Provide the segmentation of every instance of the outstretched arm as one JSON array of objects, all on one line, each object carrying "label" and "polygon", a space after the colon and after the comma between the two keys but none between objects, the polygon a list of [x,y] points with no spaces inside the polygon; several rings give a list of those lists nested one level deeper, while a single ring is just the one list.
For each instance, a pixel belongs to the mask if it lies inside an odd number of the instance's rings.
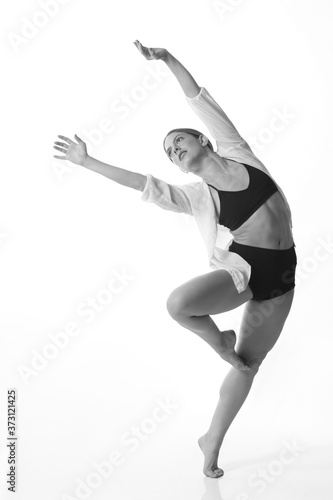
[{"label": "outstretched arm", "polygon": [[118,183],[131,188],[141,191],[143,191],[147,180],[147,176],[136,172],[131,171],[102,162],[88,155],[82,165],[82,166],[93,171],[98,173]]},{"label": "outstretched arm", "polygon": [[74,163],[96,172],[122,185],[141,191],[142,193],[141,199],[144,201],[152,202],[164,209],[187,214],[193,215],[190,198],[194,186],[201,183],[191,183],[187,185],[172,185],[149,174],[145,175],[127,170],[104,163],[88,155],[85,142],[75,134],[75,138],[78,142],[78,144],[66,137],[61,135],[57,136],[65,142],[56,141],[53,147],[62,152],[65,156],[54,155],[54,157],[63,160],[68,160]]},{"label": "outstretched arm", "polygon": [[104,163],[88,155],[85,142],[75,134],[75,137],[78,142],[78,144],[66,137],[61,135],[57,136],[65,142],[56,141],[54,148],[65,154],[65,156],[60,156],[54,155],[55,158],[64,160],[68,160],[74,163],[96,172],[120,184],[138,190],[143,191],[147,180],[147,176]]},{"label": "outstretched arm", "polygon": [[189,72],[170,52],[163,48],[150,48],[143,46],[137,39],[134,43],[140,52],[146,59],[150,60],[155,59],[159,59],[163,60],[175,76],[176,77],[184,92],[187,97],[192,98],[199,94],[200,88],[192,76]]}]

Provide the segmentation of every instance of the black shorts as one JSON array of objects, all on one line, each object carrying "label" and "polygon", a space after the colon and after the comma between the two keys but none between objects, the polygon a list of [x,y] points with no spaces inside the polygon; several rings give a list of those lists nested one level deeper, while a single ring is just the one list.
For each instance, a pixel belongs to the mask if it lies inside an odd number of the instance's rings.
[{"label": "black shorts", "polygon": [[253,294],[252,300],[268,300],[286,293],[295,287],[295,272],[297,264],[297,259],[295,249],[295,244],[288,249],[269,249],[250,246],[237,243],[234,240],[227,250],[238,254],[251,265],[251,276],[248,284]]}]

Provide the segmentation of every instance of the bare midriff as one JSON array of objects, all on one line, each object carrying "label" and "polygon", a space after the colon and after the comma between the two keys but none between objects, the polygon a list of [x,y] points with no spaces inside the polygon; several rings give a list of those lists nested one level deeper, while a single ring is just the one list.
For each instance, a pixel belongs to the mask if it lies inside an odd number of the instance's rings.
[{"label": "bare midriff", "polygon": [[[269,198],[237,229],[229,232],[233,235],[235,243],[257,247],[273,249],[289,249],[294,243],[293,237],[289,222],[288,212],[281,194],[278,190]],[[248,180],[246,182],[245,175],[248,179],[248,174],[244,166],[240,164],[238,168],[234,169],[234,175],[227,180],[228,187],[217,186],[218,189],[227,189],[231,191],[235,191],[243,189],[248,185]],[[217,191],[211,189],[215,204],[218,209],[218,215],[220,212],[220,203]],[[224,181],[228,178],[224,175]],[[235,161],[231,163],[235,166]]]},{"label": "bare midriff", "polygon": [[293,244],[293,236],[290,228],[287,211],[280,192],[275,192],[272,196],[261,205],[255,213],[237,229],[231,232],[236,243],[258,247],[274,249],[289,249]]}]

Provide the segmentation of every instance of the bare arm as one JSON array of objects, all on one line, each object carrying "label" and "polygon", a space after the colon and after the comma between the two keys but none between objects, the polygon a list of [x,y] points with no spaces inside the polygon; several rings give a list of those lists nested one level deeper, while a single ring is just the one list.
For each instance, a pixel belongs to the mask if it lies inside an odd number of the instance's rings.
[{"label": "bare arm", "polygon": [[88,155],[85,142],[75,134],[75,137],[78,142],[78,144],[66,137],[61,135],[58,136],[65,142],[56,141],[54,147],[66,155],[64,156],[54,156],[55,158],[68,160],[100,174],[120,184],[138,190],[143,191],[147,180],[147,176],[104,163]]},{"label": "bare arm", "polygon": [[189,72],[172,54],[167,51],[166,59],[165,57],[164,61],[175,76],[187,97],[192,98],[198,95],[200,88],[196,82],[193,77]]},{"label": "bare arm", "polygon": [[146,183],[147,177],[139,173],[123,169],[100,161],[88,155],[85,159],[82,164],[82,166],[88,169],[98,173],[118,183],[131,188],[138,190],[143,191]]}]

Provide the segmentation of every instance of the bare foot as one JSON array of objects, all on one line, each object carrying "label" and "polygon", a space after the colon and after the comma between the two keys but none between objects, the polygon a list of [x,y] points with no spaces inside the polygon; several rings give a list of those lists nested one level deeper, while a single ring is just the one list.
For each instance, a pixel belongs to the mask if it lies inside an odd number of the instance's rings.
[{"label": "bare foot", "polygon": [[236,342],[236,335],[234,330],[226,330],[221,332],[221,347],[222,347],[220,355],[223,359],[239,370],[246,371],[250,369],[250,367],[244,363],[244,362],[235,351],[234,349]]},{"label": "bare foot", "polygon": [[220,468],[218,468],[217,463],[219,453],[219,449],[216,449],[216,445],[211,442],[205,434],[198,439],[198,443],[205,457],[204,461],[203,472],[207,477],[218,478],[224,475],[224,471]]}]

